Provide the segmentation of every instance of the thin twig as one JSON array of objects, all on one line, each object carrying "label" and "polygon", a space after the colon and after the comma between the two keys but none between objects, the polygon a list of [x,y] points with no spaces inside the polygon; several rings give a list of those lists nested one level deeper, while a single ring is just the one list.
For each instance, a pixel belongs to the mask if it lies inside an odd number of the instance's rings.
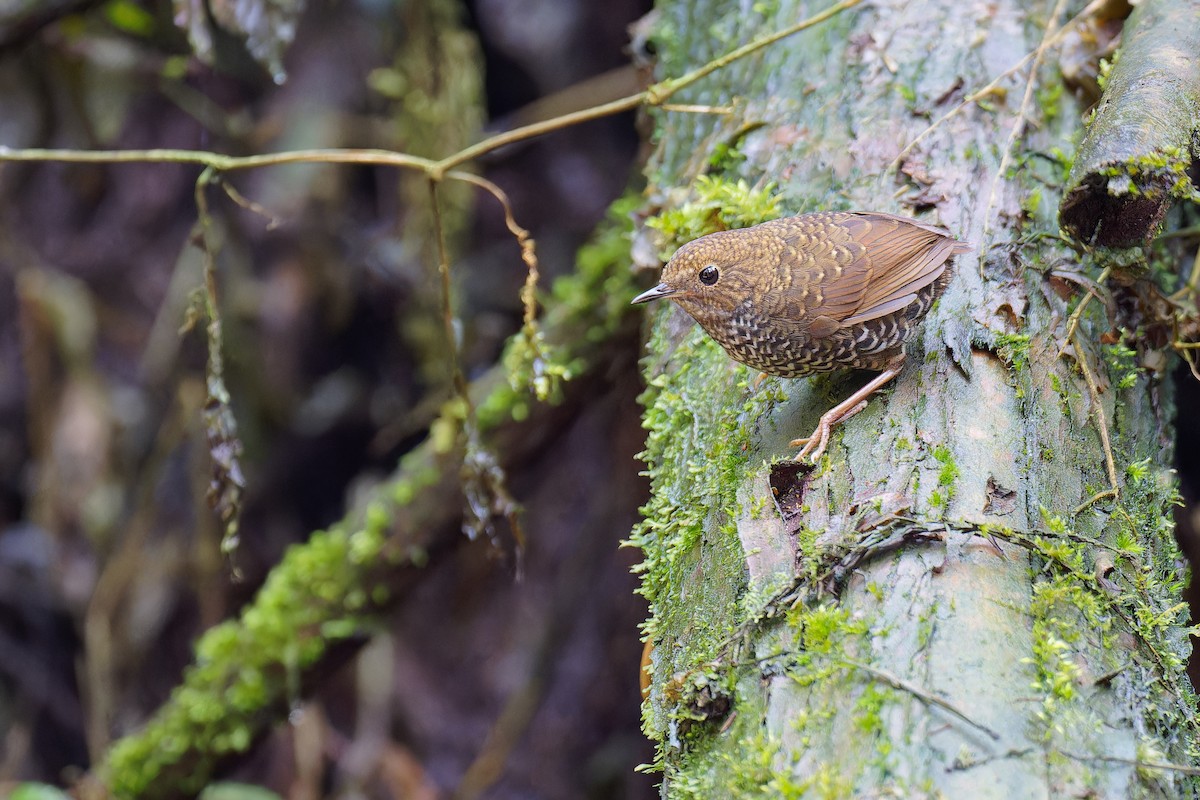
[{"label": "thin twig", "polygon": [[1200,347],[1200,343],[1175,342],[1172,346],[1179,351],[1182,358],[1187,363],[1192,374],[1196,380],[1200,381],[1200,369],[1194,356],[1192,350]]},{"label": "thin twig", "polygon": [[206,337],[208,356],[205,379],[206,397],[202,412],[212,474],[207,496],[208,502],[220,521],[222,532],[220,550],[228,558],[232,577],[241,580],[241,573],[233,559],[240,542],[238,534],[244,483],[239,463],[243,450],[224,377],[224,363],[223,324],[218,296],[215,230],[205,190],[219,180],[218,173],[209,166],[196,179],[194,190],[199,230],[199,245],[203,255],[203,275],[204,287],[201,293],[207,318]]},{"label": "thin twig", "polygon": [[[736,61],[752,54],[768,46],[827,20],[859,4],[863,0],[842,0],[824,10],[783,29],[763,36],[724,55],[717,58],[677,79],[663,82],[648,90],[654,103],[661,104],[672,94],[681,89]],[[663,96],[664,84],[669,85],[669,94]]]},{"label": "thin twig", "polygon": [[1078,515],[1094,504],[1104,499],[1111,497],[1115,499],[1119,499],[1119,493],[1115,486],[1095,494],[1072,510],[1072,516]]},{"label": "thin twig", "polygon": [[1129,765],[1139,769],[1153,769],[1176,772],[1189,775],[1200,775],[1200,767],[1168,762],[1148,761],[1108,755],[1085,755],[1064,751],[1058,751],[1069,758],[1079,761],[1097,761]]},{"label": "thin twig", "polygon": [[[1078,356],[1077,360],[1091,395],[1105,457],[1105,464],[1111,488],[1111,496],[1119,499],[1119,487],[1115,464],[1115,460],[1111,446],[1109,430],[1098,387],[1089,365],[1087,357],[1075,332],[1072,340]],[[1105,493],[1101,494],[1084,504],[1079,509],[1085,508]]]},{"label": "thin twig", "polygon": [[506,226],[517,241],[521,252],[521,257],[527,268],[527,278],[520,294],[524,308],[524,324],[527,334],[532,334],[536,315],[536,289],[540,275],[534,240],[528,231],[516,222],[511,203],[506,193],[495,183],[485,178],[468,173],[462,173],[460,179],[487,191],[501,204]]},{"label": "thin twig", "polygon": [[[1093,297],[1097,297],[1095,290],[1090,286],[1085,286],[1086,293],[1068,319],[1064,340],[1073,342],[1084,310]],[[1111,273],[1111,267],[1105,267],[1100,274],[1095,282],[1097,286],[1103,285]],[[1058,353],[1059,358],[1065,353],[1065,348]]]},{"label": "thin twig", "polygon": [[650,89],[645,91],[596,106],[523,126],[490,136],[439,161],[431,163],[426,171],[431,178],[438,180],[452,169],[503,147],[586,122],[634,110],[650,101]]},{"label": "thin twig", "polygon": [[446,171],[507,145],[589,121],[636,109],[643,105],[661,106],[679,91],[716,71],[781,40],[827,20],[841,12],[859,4],[863,0],[842,0],[825,10],[778,31],[764,36],[733,50],[678,78],[664,80],[639,93],[588,109],[583,110],[497,134],[434,163],[430,170],[431,177],[438,178]]},{"label": "thin twig", "polygon": [[845,665],[865,672],[896,689],[907,692],[926,703],[941,708],[971,726],[997,741],[1001,738],[999,734],[987,726],[975,721],[953,704],[890,672],[848,659],[839,659]]},{"label": "thin twig", "polygon": [[281,224],[282,220],[263,205],[248,198],[229,182],[218,178],[216,181],[231,200],[236,204],[266,219],[266,227],[268,231],[276,229]]},{"label": "thin twig", "polygon": [[1189,277],[1184,286],[1183,286],[1169,298],[1174,301],[1179,301],[1190,295],[1194,295],[1200,288],[1200,249],[1198,249],[1192,267]]},{"label": "thin twig", "polygon": [[243,156],[233,156],[207,151],[155,148],[157,149],[105,150],[93,151],[45,148],[16,149],[0,145],[0,161],[27,162],[52,161],[70,163],[179,163],[206,166],[222,172],[299,163],[334,163],[373,164],[428,171],[436,162],[429,159],[381,149],[320,148]]},{"label": "thin twig", "polygon": [[[678,78],[664,80],[641,92],[603,104],[496,134],[439,160],[379,149],[350,149],[334,148],[302,150],[246,156],[232,156],[206,151],[165,149],[92,151],[41,148],[17,149],[0,145],[0,162],[127,163],[172,163],[201,165],[217,173],[298,163],[340,163],[387,166],[420,171],[435,185],[444,179],[464,181],[485,189],[498,199],[504,208],[506,224],[517,239],[528,274],[523,294],[526,334],[532,333],[538,268],[532,237],[515,220],[507,196],[495,183],[454,168],[502,147],[585,122],[632,110],[644,105],[665,106],[671,96],[712,73],[781,40],[827,20],[841,12],[859,4],[863,0],[841,0],[823,11],[733,50]],[[732,109],[712,106],[676,105],[673,110],[708,113],[731,113]],[[227,186],[226,190],[234,201],[252,210],[266,211]],[[446,264],[442,284],[447,285],[448,268]]]},{"label": "thin twig", "polygon": [[[1024,131],[1028,119],[1027,112],[1033,98],[1033,92],[1038,72],[1051,41],[1054,37],[1055,25],[1064,12],[1067,0],[1058,0],[1047,23],[1043,37],[1033,55],[1033,62],[1030,67],[1025,83],[1025,88],[1016,118],[1009,133],[1002,155],[990,188],[988,200],[983,214],[984,224],[981,239],[986,242],[990,240],[992,210],[995,206],[1000,182],[1002,178],[1006,174],[1017,142]],[[980,258],[980,270],[985,260]]]},{"label": "thin twig", "polygon": [[889,166],[887,172],[895,172],[907,154],[919,143],[943,124],[980,100],[994,93],[1002,82],[1013,75],[1031,61],[1043,47],[1047,48],[1056,44],[1073,28],[1101,8],[1108,0],[1093,0],[1082,11],[1062,26],[1050,40],[1039,46],[1038,50],[1027,54],[1013,66],[1003,72],[983,87],[967,96],[954,108],[936,120],[904,147]]},{"label": "thin twig", "polygon": [[80,163],[134,163],[149,162],[202,164],[221,171],[306,162],[377,164],[423,171],[431,180],[439,181],[446,177],[465,181],[464,173],[453,173],[454,168],[505,146],[586,122],[633,110],[644,105],[661,106],[679,91],[716,71],[779,41],[823,22],[858,4],[863,0],[842,0],[828,8],[787,27],[749,42],[678,78],[664,80],[641,92],[603,104],[495,134],[440,160],[436,160],[378,149],[317,149],[237,157],[202,151],[160,149],[112,151],[81,151],[58,149],[16,149],[0,146],[0,161],[56,161]]},{"label": "thin twig", "polygon": [[1025,748],[1011,748],[1005,751],[988,757],[975,760],[964,760],[957,757],[945,771],[948,773],[953,772],[963,772],[1003,760],[1023,758],[1035,752],[1035,748],[1027,747]]},{"label": "thin twig", "polygon": [[455,394],[464,404],[463,411],[466,421],[472,418],[472,404],[467,383],[460,364],[458,336],[456,328],[451,299],[452,293],[449,258],[438,194],[438,181],[430,178],[428,182],[441,289],[440,304],[445,336],[449,350],[452,370],[452,380]]},{"label": "thin twig", "polygon": [[731,106],[719,106],[705,105],[664,103],[659,106],[662,110],[672,112],[705,114],[726,115],[732,114],[735,109]]}]

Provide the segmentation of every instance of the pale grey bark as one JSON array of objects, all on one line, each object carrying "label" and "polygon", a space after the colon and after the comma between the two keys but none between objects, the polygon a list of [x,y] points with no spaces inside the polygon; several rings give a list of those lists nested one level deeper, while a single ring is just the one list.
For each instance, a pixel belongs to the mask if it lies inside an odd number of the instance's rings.
[{"label": "pale grey bark", "polygon": [[[1001,167],[1025,88],[1026,68],[1000,84],[1006,91],[945,121],[910,150],[896,179],[890,162],[937,118],[1038,47],[1054,4],[879,1],[717,73],[677,101],[736,106],[733,118],[666,114],[651,172],[652,190],[675,203],[716,147],[745,123],[762,123],[738,141],[745,158],[722,177],[776,182],[788,213],[843,207],[920,214],[976,246],[927,322],[895,387],[846,424],[820,469],[795,476],[770,464],[789,458],[788,439],[808,434],[821,413],[857,385],[853,379],[770,380],[755,394],[750,373],[707,346],[676,309],[659,311],[649,364],[649,465],[655,492],[640,539],[647,550],[647,591],[654,611],[655,681],[646,717],[649,734],[661,738],[666,796],[778,795],[985,798],[1193,796],[1196,780],[1179,770],[1135,767],[1133,761],[1196,767],[1194,700],[1184,671],[1186,611],[1179,609],[1179,558],[1170,535],[1170,388],[1144,351],[1122,363],[1099,339],[1109,326],[1102,303],[1092,301],[1072,345],[1066,320],[1079,298],[1077,255],[1054,238],[1064,167],[1054,148],[1068,152],[1083,111],[1057,85],[1052,65],[1038,70],[1028,126]],[[825,5],[683,0],[662,5],[662,67],[672,75]],[[1091,498],[1110,487],[1100,425],[1111,434],[1120,497]],[[1099,396],[1089,388],[1077,358],[1095,375]],[[1129,366],[1132,386],[1118,386]]]}]

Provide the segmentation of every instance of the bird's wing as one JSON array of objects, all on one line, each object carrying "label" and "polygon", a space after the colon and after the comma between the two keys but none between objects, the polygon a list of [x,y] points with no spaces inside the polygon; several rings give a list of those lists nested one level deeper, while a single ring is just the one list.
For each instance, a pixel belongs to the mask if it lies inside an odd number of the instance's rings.
[{"label": "bird's wing", "polygon": [[791,269],[790,280],[767,302],[769,316],[779,323],[802,326],[810,336],[825,337],[840,328],[893,314],[917,300],[919,291],[935,281],[945,270],[949,257],[969,251],[971,246],[955,240],[945,230],[890,214],[871,212],[833,212],[781,219],[772,223],[785,246],[785,258]]},{"label": "bird's wing", "polygon": [[815,336],[824,336],[836,329],[844,319],[862,308],[865,292],[871,278],[871,263],[864,257],[865,249],[854,241],[844,222],[847,214],[814,214],[793,218],[785,218],[769,224],[775,225],[784,245],[781,261],[787,272],[778,283],[778,291],[766,299],[770,316],[778,320],[816,328],[810,332]]},{"label": "bird's wing", "polygon": [[897,312],[916,300],[918,292],[938,279],[944,272],[949,258],[969,250],[970,246],[957,241],[943,230],[889,214],[864,212],[846,215],[843,223],[853,240],[862,246],[864,253],[870,252],[868,275],[857,307],[841,319],[843,325],[858,324]]},{"label": "bird's wing", "polygon": [[857,265],[841,271],[843,277],[863,282],[858,295],[858,305],[847,312],[843,302],[820,310],[820,314],[839,321],[841,326],[860,324],[892,314],[916,301],[918,293],[941,276],[951,256],[970,251],[970,245],[956,240],[944,230],[887,213],[869,212],[854,212],[839,216],[839,222],[857,246]]}]

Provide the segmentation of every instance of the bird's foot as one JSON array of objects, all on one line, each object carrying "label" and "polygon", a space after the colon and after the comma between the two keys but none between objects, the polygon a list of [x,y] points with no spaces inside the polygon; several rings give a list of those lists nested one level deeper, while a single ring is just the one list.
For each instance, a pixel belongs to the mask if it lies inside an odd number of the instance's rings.
[{"label": "bird's foot", "polygon": [[765,372],[760,372],[753,383],[752,390],[757,391],[763,382],[765,380],[770,376]]},{"label": "bird's foot", "polygon": [[867,400],[862,400],[847,411],[843,412],[836,408],[824,414],[821,418],[815,431],[808,437],[797,439],[790,442],[788,446],[804,448],[795,457],[795,461],[803,461],[807,459],[815,464],[825,452],[833,428],[849,419],[864,409],[867,404]]}]

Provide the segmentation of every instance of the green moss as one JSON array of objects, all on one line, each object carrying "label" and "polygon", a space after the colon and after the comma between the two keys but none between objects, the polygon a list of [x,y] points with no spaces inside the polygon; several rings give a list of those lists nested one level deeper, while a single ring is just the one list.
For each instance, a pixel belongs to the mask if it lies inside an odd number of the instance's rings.
[{"label": "green moss", "polygon": [[733,173],[745,162],[746,156],[740,147],[741,142],[746,132],[758,126],[749,125],[740,129],[728,140],[715,142],[707,163],[709,171],[715,174]]},{"label": "green moss", "polygon": [[1169,196],[1177,199],[1194,200],[1198,195],[1189,175],[1191,160],[1190,155],[1186,150],[1175,147],[1160,149],[1120,163],[1105,166],[1096,172],[1107,179],[1106,189],[1110,195],[1123,195],[1140,196],[1148,190],[1157,191],[1166,186]]},{"label": "green moss", "polygon": [[931,507],[937,509],[945,509],[956,494],[956,483],[960,473],[959,469],[949,448],[944,445],[938,445],[933,452],[933,457],[939,463],[936,485],[930,495],[929,502]]},{"label": "green moss", "polygon": [[1139,372],[1136,362],[1137,353],[1125,343],[1128,335],[1123,329],[1120,340],[1113,344],[1103,346],[1104,360],[1108,368],[1111,382],[1118,391],[1123,391],[1134,387],[1138,381]]},{"label": "green moss", "polygon": [[1060,576],[1035,584],[1031,599],[1030,612],[1033,619],[1032,655],[1028,660],[1034,666],[1036,678],[1033,687],[1040,697],[1040,706],[1036,716],[1040,724],[1042,737],[1049,744],[1069,730],[1074,732],[1084,727],[1093,727],[1099,724],[1099,719],[1088,720],[1086,705],[1077,703],[1082,675],[1075,656],[1080,647],[1081,631],[1090,629],[1084,623],[1107,624],[1107,620],[1095,596],[1067,576]]},{"label": "green moss", "polygon": [[[778,739],[766,735],[760,724],[760,711],[755,708],[737,716],[727,730],[720,734],[695,741],[691,749],[680,755],[666,776],[671,798],[690,800],[738,800],[820,798],[827,800],[847,800],[856,796],[856,780],[867,766],[888,770],[888,749],[883,731],[883,714],[890,689],[867,685],[854,708],[856,724],[866,740],[881,743],[870,763],[848,758],[832,762],[806,763],[801,774],[793,760],[794,756]],[[810,710],[795,717],[795,728],[802,736],[806,726],[826,724],[835,710]],[[789,675],[799,679],[805,667],[789,667]],[[846,678],[846,668],[836,668],[838,679]],[[746,680],[757,682],[758,677],[748,676]],[[895,796],[911,796],[899,790]]]},{"label": "green moss", "polygon": [[10,789],[9,800],[71,800],[71,796],[56,787],[46,784],[27,782],[18,784]]},{"label": "green moss", "polygon": [[[675,676],[704,674],[711,684],[733,680],[728,666],[717,676],[710,665],[741,615],[741,599],[746,588],[745,561],[735,521],[743,513],[736,495],[748,465],[749,444],[759,420],[784,396],[778,384],[750,389],[747,370],[729,359],[723,350],[698,327],[691,327],[680,342],[667,341],[671,328],[663,323],[678,311],[666,305],[658,309],[649,352],[671,354],[661,373],[649,376],[641,401],[645,408],[646,448],[640,455],[652,484],[651,499],[626,543],[642,550],[644,559],[635,569],[643,578],[639,591],[650,601],[651,615],[643,628],[656,641],[655,686],[668,686]],[[651,221],[671,247],[721,228],[745,226],[778,216],[778,208],[769,186],[759,190],[708,176],[697,181],[694,200]],[[695,719],[687,691],[653,696],[645,708],[645,729],[659,746],[659,763],[683,719]],[[710,734],[692,726],[689,735],[673,746],[694,748]],[[748,510],[751,516],[765,513],[767,497]]]},{"label": "green moss", "polygon": [[756,520],[763,519],[768,512],[771,504],[769,496],[763,495],[751,499],[748,511],[751,519]]},{"label": "green moss", "polygon": [[[730,361],[721,348],[695,327],[675,350],[671,370],[652,379],[641,399],[646,408],[643,425],[648,429],[646,449],[641,455],[652,483],[651,499],[627,543],[641,549],[645,558],[636,569],[642,576],[640,591],[650,601],[652,615],[645,628],[651,634],[688,645],[684,648],[672,648],[658,669],[660,677],[692,669],[710,660],[733,625],[738,597],[745,587],[743,555],[734,522],[740,512],[735,492],[747,463],[746,446],[756,421],[774,401],[774,393],[752,394],[740,402],[734,398],[744,390],[728,378],[744,369]],[[665,717],[654,714],[655,738],[665,733]],[[713,604],[704,613],[696,614],[696,604]],[[685,594],[690,599],[684,608],[677,600]],[[729,407],[742,409],[726,415]],[[662,314],[675,313],[665,306]]]},{"label": "green moss", "polygon": [[510,338],[501,357],[508,383],[494,387],[478,405],[475,414],[481,430],[486,431],[509,419],[521,419],[528,415],[531,401],[557,402],[562,398],[563,383],[584,372],[589,366],[583,354],[595,345],[610,339],[631,314],[629,301],[636,293],[633,273],[628,266],[633,213],[642,200],[632,192],[612,203],[606,218],[588,243],[577,252],[575,272],[555,280],[545,304],[554,329],[569,331],[570,336],[554,342],[547,341],[544,331],[548,323]]},{"label": "green moss", "polygon": [[[1037,698],[1036,733],[1047,745],[1051,771],[1064,768],[1079,776],[1078,766],[1060,753],[1103,752],[1108,721],[1100,715],[1107,704],[1094,702],[1098,692],[1125,692],[1138,686],[1141,725],[1147,726],[1141,737],[1151,750],[1171,754],[1155,760],[1192,764],[1198,758],[1195,696],[1189,681],[1181,680],[1188,652],[1186,607],[1179,600],[1185,580],[1173,534],[1171,507],[1179,500],[1171,472],[1155,465],[1156,457],[1148,456],[1122,465],[1123,484],[1100,540],[1077,532],[1080,519],[1043,510],[1041,532],[1030,537],[1007,529],[984,528],[985,533],[1019,542],[1035,553],[1033,589],[1029,609],[1033,644],[1027,661],[1034,670],[1034,692]],[[1174,793],[1194,791],[1196,779],[1176,776]],[[1134,446],[1116,441],[1113,449],[1119,454],[1131,452]],[[1155,785],[1139,774],[1145,790]],[[1094,778],[1084,770],[1085,782]],[[1096,679],[1108,675],[1102,686]],[[1094,510],[1084,518],[1095,519]]]},{"label": "green moss", "polygon": [[669,778],[672,798],[679,800],[711,800],[715,798],[730,800],[761,798],[797,799],[811,795],[806,794],[806,787],[791,780],[786,771],[774,769],[774,763],[781,751],[781,744],[759,731],[752,733],[741,730],[750,726],[735,723],[735,730],[731,730],[728,735],[737,737],[735,747],[729,747],[722,743],[701,746],[683,758],[680,768],[671,771]]},{"label": "green moss", "polygon": [[922,609],[917,621],[917,635],[918,649],[924,651],[929,645],[932,640],[936,626],[936,619],[940,603],[935,600]]},{"label": "green moss", "polygon": [[1102,92],[1106,89],[1110,78],[1113,67],[1118,63],[1120,53],[1119,50],[1114,52],[1111,58],[1101,58],[1099,64],[1098,72],[1096,77],[1098,86]]},{"label": "green moss", "polygon": [[824,566],[825,558],[828,548],[823,547],[818,543],[823,531],[804,526],[800,528],[795,535],[797,556],[799,557],[798,576],[809,582],[817,580]]},{"label": "green moss", "polygon": [[1036,93],[1037,103],[1042,112],[1043,121],[1048,123],[1053,121],[1060,115],[1064,96],[1065,81],[1059,80],[1040,84]]},{"label": "green moss", "polygon": [[188,775],[174,775],[174,789],[187,794],[200,791],[215,764],[228,755],[246,750],[253,740],[265,708],[285,706],[299,691],[294,675],[321,658],[332,643],[363,634],[372,627],[359,586],[362,572],[345,565],[368,565],[382,559],[386,531],[392,523],[392,504],[382,499],[393,493],[386,488],[369,504],[362,526],[341,525],[327,532],[315,532],[307,544],[292,546],[238,621],[228,621],[208,630],[196,645],[196,660],[161,712],[140,732],[113,745],[104,769],[107,784],[116,796],[141,796],[154,786],[162,770],[173,767],[181,753],[190,753]]},{"label": "green moss", "polygon": [[[301,672],[324,657],[331,645],[372,632],[379,607],[391,600],[391,592],[369,576],[380,566],[408,564],[419,569],[429,558],[419,545],[404,549],[389,547],[397,510],[410,505],[423,491],[443,479],[436,460],[427,449],[405,455],[395,480],[379,485],[362,511],[290,548],[239,620],[222,623],[206,632],[196,644],[197,658],[168,702],[143,730],[114,744],[102,769],[107,786],[118,796],[153,795],[154,786],[184,794],[200,791],[217,762],[249,747],[265,720],[282,713],[298,696]],[[477,418],[483,431],[519,414],[523,405],[535,401],[530,392],[554,400],[557,384],[586,367],[581,354],[613,334],[629,317],[634,285],[628,262],[629,213],[637,199],[631,196],[614,205],[609,222],[579,254],[577,273],[554,282],[547,316],[554,315],[554,329],[569,332],[563,344],[509,342],[518,352],[508,360],[513,380],[497,385],[478,406]],[[461,403],[448,405],[444,427],[454,430],[464,411]],[[180,775],[178,760],[185,752],[189,759],[185,774]],[[161,776],[172,769],[169,781]]]},{"label": "green moss", "polygon": [[795,631],[799,638],[798,646],[804,652],[799,658],[834,655],[842,656],[849,637],[860,637],[868,631],[868,625],[863,619],[852,616],[846,608],[831,602],[825,602],[811,609],[801,606],[791,609],[786,616],[788,625]]},{"label": "green moss", "polygon": [[752,188],[743,180],[735,181],[711,175],[698,176],[692,187],[692,198],[677,207],[665,210],[660,214],[647,220],[646,225],[660,232],[666,245],[659,256],[666,260],[679,245],[712,232],[746,227],[779,217],[781,212],[774,184],[769,183],[760,188]]},{"label": "green moss", "polygon": [[[738,602],[745,589],[744,558],[735,522],[741,511],[735,494],[747,465],[748,446],[757,421],[783,396],[780,387],[767,385],[757,392],[749,388],[744,367],[736,365],[714,341],[694,326],[679,343],[665,341],[668,328],[661,323],[678,312],[666,305],[658,310],[650,351],[672,353],[662,373],[649,376],[641,401],[646,409],[643,423],[648,432],[646,448],[641,455],[652,483],[652,498],[627,543],[641,549],[645,558],[636,569],[642,576],[640,591],[651,603],[651,616],[644,627],[650,637],[670,643],[656,667],[657,684],[662,686],[669,675],[694,673],[713,658],[738,616]],[[772,185],[753,190],[744,182],[703,175],[693,186],[692,199],[647,221],[662,234],[668,251],[681,243],[718,230],[755,224],[780,215]],[[671,721],[686,713],[686,704],[661,697],[646,705],[646,728],[663,747]],[[749,513],[761,515],[767,506],[765,497]],[[686,595],[689,603],[681,605],[678,598]]]},{"label": "green moss", "polygon": [[[869,614],[853,613],[839,604],[826,599],[813,605],[791,608],[785,616],[793,647],[790,651],[786,674],[796,686],[808,691],[804,711],[793,717],[792,724],[801,744],[823,736],[833,718],[849,714],[859,734],[835,762],[806,767],[805,791],[816,791],[822,796],[851,796],[869,770],[874,776],[866,780],[869,785],[888,785],[894,782],[894,743],[885,723],[885,711],[896,704],[896,691],[875,680],[870,673],[853,665],[855,654],[870,651],[870,642],[888,633],[871,625]],[[839,703],[852,692],[854,699],[849,708]],[[839,554],[830,552],[831,561]]]},{"label": "green moss", "polygon": [[1056,372],[1050,372],[1049,379],[1051,388],[1058,397],[1059,403],[1059,407],[1062,413],[1068,414],[1070,410],[1070,400],[1072,396],[1062,379]]},{"label": "green moss", "polygon": [[1031,339],[1030,334],[1010,334],[1000,333],[995,335],[994,344],[995,352],[1009,367],[1018,372],[1027,368],[1029,361],[1029,351]]},{"label": "green moss", "polygon": [[[1139,704],[1151,712],[1146,720],[1154,733],[1144,740],[1172,752],[1175,759],[1192,764],[1197,756],[1195,698],[1189,683],[1180,680],[1188,652],[1185,605],[1177,601],[1184,586],[1169,511],[1178,498],[1172,479],[1148,459],[1125,466],[1126,483],[1103,545],[1074,531],[1071,518],[1042,511],[1043,533],[1028,537],[1002,528],[984,528],[987,534],[1020,542],[1039,556],[1029,611],[1032,622],[1032,649],[1027,661],[1035,671],[1034,691],[1038,698],[1037,731],[1052,753],[1099,749],[1105,722],[1092,701],[1093,687],[1089,679],[1101,674],[1119,676],[1141,662],[1159,678],[1152,680],[1142,674],[1132,683],[1150,687],[1150,696]],[[1137,643],[1135,653],[1122,646],[1121,634],[1132,634]]]}]

